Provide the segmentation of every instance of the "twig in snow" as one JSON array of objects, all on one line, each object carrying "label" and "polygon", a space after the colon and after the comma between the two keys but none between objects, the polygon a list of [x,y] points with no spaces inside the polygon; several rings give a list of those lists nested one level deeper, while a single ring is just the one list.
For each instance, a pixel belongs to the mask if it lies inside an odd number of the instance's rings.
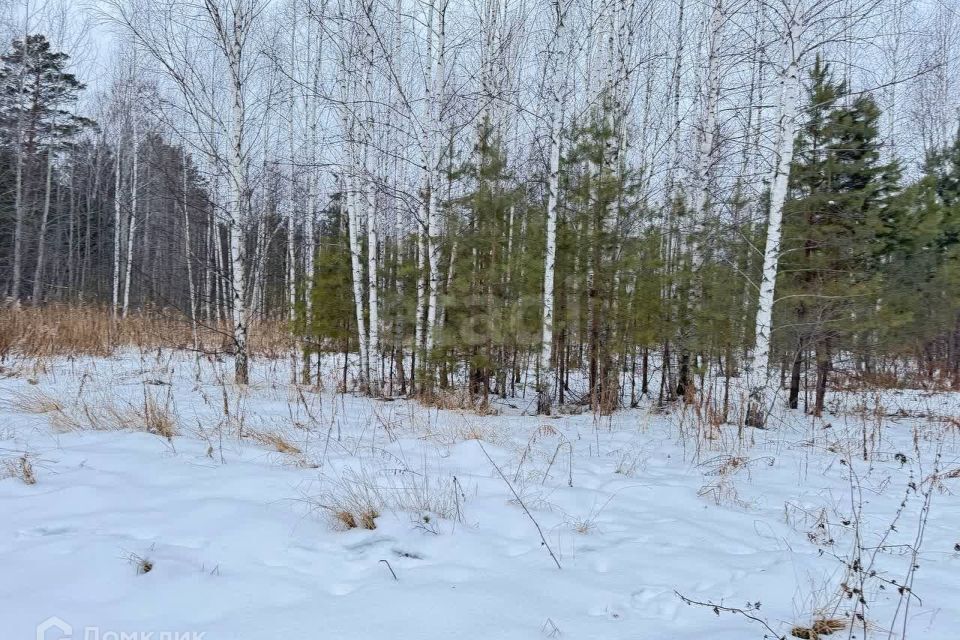
[{"label": "twig in snow", "polygon": [[540,536],[542,545],[545,547],[558,568],[562,569],[561,565],[548,543],[544,535],[540,526],[524,503],[521,498],[507,478],[505,476],[499,466],[493,461],[480,440],[476,440],[481,450],[514,495],[518,503],[535,526]]},{"label": "twig in snow", "polygon": [[558,445],[551,459],[550,460],[541,482],[542,487],[560,451],[565,444],[569,450],[568,467],[568,487],[573,487],[572,478],[572,461],[573,447],[571,442],[565,438],[564,438]]},{"label": "twig in snow", "polygon": [[398,581],[398,578],[392,567],[389,562],[385,559],[382,559],[378,561],[382,563],[383,563],[387,566],[393,577],[395,581]]},{"label": "twig in snow", "polygon": [[[707,601],[705,602],[693,600],[683,595],[675,589],[674,593],[684,602],[689,605],[694,605],[711,608],[718,617],[723,612],[740,614],[750,620],[761,624],[765,629],[771,633],[773,638],[780,640],[785,640],[786,636],[780,635],[764,620],[754,615],[746,609],[734,607],[728,607]],[[772,637],[765,634],[764,638]]]},{"label": "twig in snow", "polygon": [[541,632],[545,634],[549,638],[554,638],[558,637],[562,635],[561,631],[553,621],[548,617],[546,621],[541,628]]}]

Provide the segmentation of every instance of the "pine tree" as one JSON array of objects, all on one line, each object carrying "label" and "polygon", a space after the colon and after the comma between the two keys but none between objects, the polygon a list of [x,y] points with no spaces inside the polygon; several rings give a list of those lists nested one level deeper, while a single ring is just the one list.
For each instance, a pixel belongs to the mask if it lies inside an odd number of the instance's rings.
[{"label": "pine tree", "polygon": [[877,321],[883,328],[878,347],[885,353],[899,355],[916,360],[929,376],[933,376],[940,365],[955,375],[960,372],[960,302],[954,294],[960,287],[960,131],[949,147],[932,151],[924,162],[924,176],[904,192],[896,206],[890,207],[877,221],[877,258],[875,268],[881,273],[885,283],[884,302]]},{"label": "pine tree", "polygon": [[[636,197],[639,185],[636,174],[623,165],[618,130],[619,124],[610,116],[608,103],[604,101],[603,107],[591,114],[586,124],[574,127],[571,133],[573,143],[563,165],[570,168],[562,178],[563,200],[567,205],[569,220],[558,229],[558,251],[562,256],[565,247],[570,246],[574,254],[570,281],[576,282],[577,302],[571,307],[577,311],[578,335],[586,345],[588,387],[587,396],[592,409],[608,414],[620,405],[620,376],[627,354],[634,346],[627,332],[631,316],[636,316],[625,302],[634,286],[636,274],[624,271],[631,260],[626,258],[632,244],[628,230],[639,205]],[[569,262],[558,257],[558,273],[563,274]],[[558,326],[570,326],[572,319],[560,318]]]},{"label": "pine tree", "polygon": [[343,384],[346,389],[347,355],[355,346],[356,324],[353,313],[354,308],[349,242],[347,236],[346,217],[342,204],[343,194],[337,194],[328,210],[322,213],[324,221],[319,230],[320,243],[312,285],[313,313],[307,335],[317,353],[340,352],[344,354]]},{"label": "pine tree", "polygon": [[55,168],[54,155],[57,150],[65,147],[82,128],[92,123],[88,120],[73,114],[67,107],[75,101],[78,92],[85,87],[65,69],[69,55],[51,51],[50,44],[43,35],[29,35],[13,42],[12,50],[0,58],[0,129],[5,133],[3,142],[14,148],[15,159],[13,264],[10,291],[14,305],[19,305],[23,278],[25,225],[28,221],[28,208],[37,187],[31,177],[45,176],[45,189],[38,233],[38,248],[33,290],[34,303],[39,302],[41,290],[39,277],[43,269],[47,227],[50,219],[51,193]]},{"label": "pine tree", "polygon": [[69,109],[85,86],[71,73],[65,70],[70,57],[65,53],[52,51],[46,36],[38,34],[13,41],[12,50],[0,58],[0,124],[5,133],[22,131],[25,152],[32,154],[49,146],[61,146],[85,127],[93,124],[89,119],[76,115]]},{"label": "pine tree", "polygon": [[876,239],[876,219],[890,203],[900,181],[897,164],[881,162],[878,123],[880,112],[870,96],[860,96],[843,105],[846,86],[833,80],[829,69],[819,58],[810,73],[809,104],[806,120],[799,132],[790,179],[790,199],[785,208],[784,252],[782,260],[780,297],[791,301],[780,309],[780,313],[793,315],[793,320],[783,320],[779,326],[793,325],[792,337],[781,346],[793,356],[790,406],[797,407],[799,373],[805,351],[815,351],[817,368],[817,392],[813,413],[818,416],[823,408],[823,401],[832,360],[838,349],[852,350],[853,341],[869,339],[868,319],[876,302],[875,280],[872,268]]},{"label": "pine tree", "polygon": [[443,329],[438,346],[444,350],[447,367],[456,367],[461,360],[467,364],[470,395],[486,403],[493,381],[500,393],[505,395],[508,365],[516,349],[532,347],[529,331],[523,331],[524,319],[519,314],[521,300],[530,293],[514,255],[523,239],[517,230],[523,211],[518,211],[519,191],[507,167],[507,159],[501,142],[488,121],[479,126],[476,146],[469,160],[451,178],[468,182],[471,188],[465,196],[445,205],[457,214],[451,217],[457,226],[455,235],[449,239],[450,280],[443,301],[445,312]]}]

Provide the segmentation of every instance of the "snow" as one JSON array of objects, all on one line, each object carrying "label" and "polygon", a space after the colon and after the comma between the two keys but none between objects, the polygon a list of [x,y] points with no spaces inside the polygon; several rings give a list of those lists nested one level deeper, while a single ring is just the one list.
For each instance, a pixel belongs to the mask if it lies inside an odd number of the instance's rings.
[{"label": "snow", "polygon": [[[199,383],[190,357],[166,353],[9,366],[0,382],[0,456],[11,461],[28,452],[37,480],[32,486],[12,477],[0,480],[0,610],[4,639],[34,638],[36,625],[53,615],[72,625],[74,638],[120,634],[203,633],[206,640],[295,638],[508,639],[551,637],[606,640],[648,638],[737,640],[763,637],[765,628],[741,615],[686,605],[677,595],[739,608],[760,603],[752,613],[783,635],[822,611],[832,612],[854,547],[850,471],[855,471],[862,499],[861,536],[866,549],[878,545],[906,494],[906,507],[876,558],[877,576],[867,580],[869,635],[884,638],[902,597],[879,578],[902,581],[913,558],[904,546],[916,537],[925,486],[939,446],[943,472],[958,468],[957,394],[907,391],[868,395],[832,394],[829,404],[834,414],[819,422],[795,413],[771,418],[771,430],[699,429],[693,410],[660,414],[647,405],[609,417],[587,415],[525,416],[503,404],[500,415],[486,416],[346,395],[289,388],[286,362],[257,362],[246,394],[222,383],[231,365],[204,363]],[[960,510],[960,478],[943,477],[933,491],[908,617],[908,636],[948,640],[960,625]],[[68,414],[81,406],[142,405],[144,394],[177,415],[181,435],[168,439],[138,430],[66,429],[56,411],[31,414],[29,398],[54,397]],[[375,530],[338,528],[324,507],[354,491],[381,501]],[[281,436],[300,452],[279,453],[264,434]],[[563,568],[557,569],[524,507],[530,511]],[[901,604],[893,637],[901,637],[904,612]],[[150,572],[137,571],[141,558],[153,563]],[[838,616],[852,604],[842,598]]]}]

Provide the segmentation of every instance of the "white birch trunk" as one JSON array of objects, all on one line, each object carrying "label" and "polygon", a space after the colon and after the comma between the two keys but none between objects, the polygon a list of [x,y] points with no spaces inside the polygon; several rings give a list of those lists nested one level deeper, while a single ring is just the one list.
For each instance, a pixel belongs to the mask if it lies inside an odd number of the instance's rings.
[{"label": "white birch trunk", "polygon": [[[374,119],[373,67],[376,50],[376,41],[368,25],[367,42],[369,58],[365,74],[366,120],[364,131],[364,180],[366,204],[367,247],[368,329],[368,387],[371,394],[380,394],[380,353],[378,287],[378,251],[376,175],[376,165],[373,147]],[[373,20],[372,13],[367,18]]]},{"label": "white birch trunk", "polygon": [[724,18],[722,0],[713,0],[707,36],[708,42],[706,73],[706,86],[704,90],[703,123],[698,147],[696,169],[693,178],[690,212],[693,219],[692,229],[691,257],[695,273],[699,269],[703,262],[702,240],[699,236],[706,221],[706,209],[708,202],[710,186],[710,176],[715,158],[716,146],[714,142],[720,89],[720,73],[719,56],[722,43],[722,23]]},{"label": "white birch trunk", "polygon": [[113,245],[114,251],[113,260],[112,307],[114,319],[118,316],[120,310],[119,303],[119,292],[121,265],[121,253],[122,219],[121,193],[122,180],[121,176],[122,162],[122,136],[117,145],[115,164],[114,209],[114,234]]},{"label": "white birch trunk", "polygon": [[32,304],[37,305],[41,303],[43,270],[45,265],[46,237],[49,220],[51,201],[52,179],[53,164],[52,151],[48,149],[47,154],[45,191],[43,208],[41,216],[41,225],[39,231],[37,262],[34,274],[32,300]]},{"label": "white birch trunk", "polygon": [[787,195],[789,175],[793,157],[800,84],[799,67],[796,50],[799,27],[792,19],[786,26],[783,42],[784,67],[780,71],[780,110],[777,128],[775,167],[772,182],[758,307],[755,319],[755,346],[748,356],[747,367],[750,390],[750,404],[747,417],[748,425],[764,426],[766,410],[771,400],[771,388],[770,371],[772,318],[775,285],[778,269],[782,229],[783,208]]},{"label": "white birch trunk", "polygon": [[229,313],[226,290],[227,283],[226,260],[219,223],[216,221],[216,217],[212,215],[213,237],[214,272],[213,286],[214,310],[216,321],[227,322]]},{"label": "white birch trunk", "polygon": [[190,320],[191,318],[191,330],[194,349],[197,350],[197,357],[199,360],[199,348],[198,325],[196,291],[192,261],[192,252],[191,227],[189,218],[188,197],[187,153],[185,143],[182,149],[182,210],[184,226],[184,238],[185,258],[187,270]]},{"label": "white birch trunk", "polygon": [[224,40],[230,43],[225,49],[230,72],[231,88],[231,109],[232,123],[230,135],[229,173],[230,181],[229,234],[231,259],[233,310],[233,336],[235,345],[235,383],[244,385],[249,382],[248,321],[246,287],[244,270],[246,263],[246,251],[242,231],[242,224],[247,194],[245,138],[245,111],[240,60],[244,25],[243,18],[235,15],[234,34],[222,33]]},{"label": "white birch trunk", "polygon": [[440,237],[438,232],[437,197],[435,188],[432,183],[428,197],[427,212],[427,227],[426,234],[428,273],[428,283],[427,308],[425,332],[425,347],[426,357],[430,359],[434,344],[434,335],[437,319],[438,296],[440,283],[442,277],[439,266]]},{"label": "white birch trunk", "polygon": [[[296,327],[297,316],[296,307],[297,299],[295,235],[296,231],[296,160],[297,162],[295,125],[296,117],[296,95],[295,84],[292,74],[288,85],[287,143],[289,148],[289,162],[287,180],[288,191],[286,201],[287,214],[286,221],[286,256],[289,330],[293,336],[290,355],[291,371],[291,384],[296,384],[298,380],[299,366],[298,360],[301,349],[300,333]],[[295,12],[290,30],[290,54],[289,62],[292,71],[296,65],[295,53],[297,49],[296,44],[297,21],[298,17]],[[306,292],[306,300],[310,297],[309,288]],[[309,364],[304,370],[309,375]],[[309,327],[309,315],[305,320]],[[296,2],[292,7],[296,13]]]},{"label": "white birch trunk", "polygon": [[[348,42],[341,51],[340,65],[338,82],[340,86],[342,131],[345,142],[344,193],[351,266],[351,274],[360,361],[358,368],[360,387],[366,390],[369,370],[369,354],[364,309],[364,287],[361,254],[358,202],[358,170],[360,166],[355,140],[356,128],[355,114],[352,112],[355,77],[354,73],[352,44]],[[342,4],[339,16],[341,23],[346,23]]]},{"label": "white birch trunk", "polygon": [[[368,378],[370,392],[374,394],[379,393],[380,379],[380,359],[378,285],[377,275],[378,271],[378,241],[375,185],[371,176],[368,172],[367,176],[366,193],[367,242],[368,256],[367,262],[368,296],[369,369]],[[368,147],[367,154],[371,153]]]},{"label": "white birch trunk", "polygon": [[122,313],[122,317],[126,319],[129,309],[130,286],[133,258],[134,238],[136,230],[137,220],[138,190],[139,150],[139,135],[137,119],[134,114],[132,133],[132,168],[130,189],[131,193],[131,201],[128,228],[127,246]]},{"label": "white birch trunk", "polygon": [[366,386],[369,369],[369,357],[367,337],[364,315],[363,292],[363,279],[357,208],[356,178],[351,173],[347,176],[346,191],[346,202],[348,225],[348,232],[351,260],[351,268],[356,321],[357,325],[360,356],[360,374],[361,386]]},{"label": "white birch trunk", "polygon": [[209,323],[215,323],[214,315],[215,293],[214,267],[215,257],[213,246],[213,229],[215,225],[212,214],[207,218],[205,238],[204,240],[205,248],[205,255],[203,277],[203,289],[201,294],[203,301],[203,308],[204,316]]},{"label": "white birch trunk", "polygon": [[289,329],[294,335],[293,345],[290,356],[291,362],[291,384],[297,384],[299,367],[298,358],[300,347],[296,323],[296,276],[295,253],[295,231],[293,206],[291,201],[287,217],[287,241],[286,245],[288,298],[288,315]]},{"label": "white birch trunk", "polygon": [[[316,220],[318,208],[318,176],[317,171],[318,147],[318,113],[317,104],[319,99],[323,32],[319,35],[318,51],[314,59],[312,52],[312,27],[308,27],[308,54],[312,68],[312,90],[307,98],[308,154],[309,167],[306,174],[307,184],[307,208],[304,234],[306,243],[304,261],[305,321],[308,335],[312,326],[313,314],[313,305],[312,294],[314,282],[317,241]],[[319,18],[322,25],[326,12],[326,0],[322,0]],[[309,378],[309,362],[307,362],[304,371],[305,377]]]},{"label": "white birch trunk", "polygon": [[23,225],[25,216],[23,197],[23,171],[24,167],[23,134],[21,129],[18,133],[18,143],[16,163],[15,192],[15,216],[11,295],[14,308],[19,307],[22,270]]},{"label": "white birch trunk", "polygon": [[[419,360],[412,369],[414,376],[419,375],[415,372],[418,366],[421,371],[426,371],[425,364],[426,355],[425,342],[425,319],[427,283],[428,276],[426,270],[426,255],[427,251],[426,234],[423,228],[418,224],[417,231],[417,266],[416,299],[415,342],[412,354],[418,354]],[[421,219],[425,219],[426,204],[421,205]]]},{"label": "white birch trunk", "polygon": [[559,178],[562,120],[562,108],[560,58],[560,43],[563,33],[564,21],[564,11],[557,0],[553,8],[556,13],[556,21],[550,50],[548,63],[552,73],[549,158],[548,197],[546,216],[546,230],[544,262],[544,281],[540,359],[538,372],[540,387],[538,405],[538,413],[550,414],[553,394],[552,385],[552,360],[554,309],[554,283],[555,273],[557,212],[559,196]]},{"label": "white birch trunk", "polygon": [[[440,237],[439,203],[438,192],[442,175],[440,164],[443,132],[441,106],[445,75],[445,16],[448,0],[431,0],[428,13],[429,36],[428,53],[432,73],[429,80],[428,93],[429,125],[424,127],[427,139],[424,144],[427,154],[428,187],[426,221],[427,260],[429,269],[425,339],[426,358],[430,358],[434,343],[434,336],[437,324],[439,289],[442,276],[439,269]],[[428,376],[432,377],[428,367],[424,367]]]}]

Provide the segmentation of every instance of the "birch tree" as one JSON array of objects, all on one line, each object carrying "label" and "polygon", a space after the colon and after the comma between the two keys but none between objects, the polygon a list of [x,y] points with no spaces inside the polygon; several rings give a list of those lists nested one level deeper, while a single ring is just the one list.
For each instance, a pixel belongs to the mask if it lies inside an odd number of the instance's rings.
[{"label": "birch tree", "polygon": [[[127,30],[158,66],[177,94],[178,104],[194,129],[190,137],[214,162],[223,164],[228,188],[222,210],[229,240],[231,317],[236,383],[245,385],[249,379],[248,333],[250,324],[248,277],[255,278],[243,235],[248,219],[251,191],[249,179],[253,114],[248,107],[250,89],[261,50],[254,41],[254,33],[266,7],[266,0],[205,0],[193,3],[181,3],[174,0],[146,3],[139,0],[110,0],[111,17]],[[196,42],[210,42],[215,57],[205,63],[194,48]],[[210,71],[221,70],[222,93],[216,81],[211,82]]]},{"label": "birch tree", "polygon": [[775,129],[775,140],[765,244],[757,310],[754,323],[755,345],[748,353],[747,366],[750,399],[746,419],[748,426],[764,427],[772,397],[770,374],[772,366],[771,340],[775,285],[777,277],[783,221],[783,211],[794,150],[802,72],[811,52],[826,43],[848,36],[847,25],[863,19],[876,4],[877,0],[860,3],[852,14],[847,0],[780,0],[768,6],[779,38],[780,61],[775,72],[779,86],[778,113]]},{"label": "birch tree", "polygon": [[564,44],[565,26],[569,5],[561,0],[555,0],[551,5],[552,31],[547,51],[547,68],[550,79],[547,99],[550,105],[549,116],[549,131],[548,172],[544,268],[542,330],[539,367],[540,385],[538,413],[550,414],[553,394],[552,378],[554,306],[554,288],[556,253],[556,234],[560,181],[561,136],[563,121],[565,66],[561,60]]}]

